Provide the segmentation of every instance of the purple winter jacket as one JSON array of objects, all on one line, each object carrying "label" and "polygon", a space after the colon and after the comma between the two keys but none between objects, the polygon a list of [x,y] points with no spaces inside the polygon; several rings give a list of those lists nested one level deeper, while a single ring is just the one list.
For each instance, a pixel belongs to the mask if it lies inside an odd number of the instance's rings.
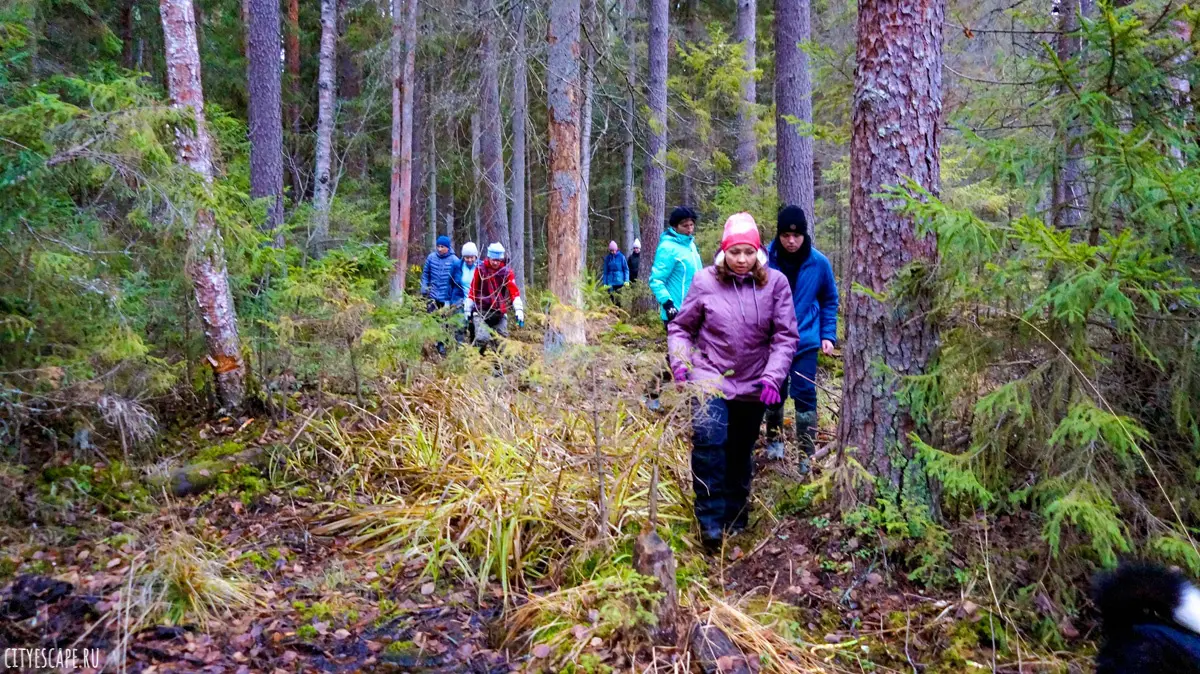
[{"label": "purple winter jacket", "polygon": [[780,387],[788,373],[799,339],[795,310],[787,278],[777,270],[769,269],[767,284],[759,289],[751,276],[722,283],[718,280],[715,267],[707,267],[696,275],[679,314],[668,325],[668,347],[672,369],[690,364],[688,380],[720,388],[726,399],[758,399],[762,389],[758,381],[765,377]]}]

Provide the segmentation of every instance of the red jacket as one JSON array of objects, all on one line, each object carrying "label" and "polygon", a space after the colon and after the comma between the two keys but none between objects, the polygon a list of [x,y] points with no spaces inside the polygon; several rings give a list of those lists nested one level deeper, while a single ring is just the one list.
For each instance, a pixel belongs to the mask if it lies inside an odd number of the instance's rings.
[{"label": "red jacket", "polygon": [[520,297],[520,292],[515,282],[515,276],[513,272],[507,265],[503,265],[496,269],[491,269],[485,260],[477,266],[469,291],[469,298],[484,315],[496,313],[505,314],[514,299]]}]

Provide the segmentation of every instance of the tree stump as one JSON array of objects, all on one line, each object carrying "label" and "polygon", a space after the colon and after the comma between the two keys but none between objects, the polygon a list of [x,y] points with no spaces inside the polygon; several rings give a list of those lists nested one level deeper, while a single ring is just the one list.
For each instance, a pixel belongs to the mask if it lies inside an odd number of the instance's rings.
[{"label": "tree stump", "polygon": [[654,612],[658,622],[651,635],[655,643],[662,646],[675,646],[678,638],[678,592],[676,582],[676,565],[673,553],[670,547],[652,528],[639,535],[635,543],[633,561],[634,568],[640,574],[654,578],[657,582],[655,589],[665,595],[655,603]]}]

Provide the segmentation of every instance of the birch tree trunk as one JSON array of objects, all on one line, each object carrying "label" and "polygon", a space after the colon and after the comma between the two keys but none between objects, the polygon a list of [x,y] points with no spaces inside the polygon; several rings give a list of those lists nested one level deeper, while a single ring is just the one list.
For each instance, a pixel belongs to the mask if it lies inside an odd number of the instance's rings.
[{"label": "birch tree trunk", "polygon": [[502,135],[503,131],[500,106],[499,67],[497,28],[500,18],[496,9],[495,0],[480,0],[481,16],[483,26],[480,119],[480,156],[483,181],[482,210],[483,229],[488,243],[497,242],[504,246],[507,253],[511,245],[508,220]]},{"label": "birch tree trunk", "polygon": [[737,0],[737,21],[735,39],[743,45],[744,73],[742,77],[742,100],[738,110],[738,138],[735,156],[735,169],[743,180],[750,177],[757,162],[757,139],[755,130],[756,118],[756,84],[754,73],[756,66],[756,8],[757,0]]},{"label": "birch tree trunk", "polygon": [[248,110],[250,149],[250,197],[255,198],[268,198],[268,208],[265,226],[279,248],[283,245],[283,140],[282,115],[280,9],[278,0],[249,0],[248,78],[249,98]]},{"label": "birch tree trunk", "polygon": [[[194,221],[187,227],[188,253],[186,271],[192,282],[196,301],[201,315],[208,352],[207,359],[215,374],[217,395],[226,411],[234,414],[243,403],[245,367],[242,361],[235,308],[229,285],[221,235],[211,211],[202,208],[194,212]],[[163,28],[167,81],[172,107],[193,113],[195,125],[182,125],[176,128],[176,144],[179,161],[197,174],[207,190],[213,179],[211,144],[205,121],[201,72],[191,0],[160,0],[160,12]]]},{"label": "birch tree trunk", "polygon": [[318,78],[318,121],[316,138],[313,204],[314,208],[313,225],[309,247],[317,255],[323,254],[329,237],[329,211],[333,185],[332,168],[333,139],[335,122],[335,80],[337,49],[337,0],[321,0],[321,31]]},{"label": "birch tree trunk", "polygon": [[[412,202],[412,153],[413,91],[415,64],[417,0],[406,0],[406,13],[402,11],[401,3],[405,0],[392,0],[393,22],[392,49],[393,99],[392,142],[392,169],[390,227],[390,250],[394,266],[390,287],[390,297],[398,302],[403,296],[406,278]],[[404,51],[403,68],[400,56],[401,46]]]},{"label": "birch tree trunk", "polygon": [[634,156],[635,152],[634,131],[636,120],[635,86],[633,76],[637,67],[634,20],[637,5],[636,0],[625,0],[622,16],[622,38],[628,54],[626,92],[623,110],[624,141],[623,150],[623,182],[622,186],[623,204],[623,224],[625,243],[624,250],[632,251],[633,243],[637,237],[635,212],[637,205],[634,178]]},{"label": "birch tree trunk", "polygon": [[512,124],[512,161],[511,180],[512,208],[510,220],[512,249],[510,258],[518,287],[524,292],[526,285],[525,233],[526,223],[526,132],[528,109],[527,87],[526,32],[525,3],[521,0],[517,0],[513,9],[513,20],[516,25],[516,40],[515,59],[513,63]]},{"label": "birch tree trunk", "polygon": [[580,194],[581,190],[579,105],[580,91],[579,57],[580,53],[580,0],[551,0],[549,12],[547,76],[548,92],[550,173],[548,202],[547,249],[549,268],[548,286],[560,304],[552,318],[552,327],[566,343],[582,344],[585,340],[580,281]]},{"label": "birch tree trunk", "polygon": [[[863,286],[870,293],[887,294],[902,269],[911,263],[920,265],[918,273],[932,274],[938,259],[935,236],[917,237],[915,222],[892,211],[895,204],[872,196],[884,186],[901,184],[909,177],[936,195],[939,191],[940,173],[939,135],[942,104],[942,41],[945,0],[868,0],[859,4],[855,92],[852,112],[849,283]],[[838,432],[840,446],[858,448],[858,459],[879,481],[899,489],[904,463],[893,458],[912,456],[908,433],[919,429],[897,393],[901,377],[923,373],[937,345],[937,327],[926,318],[932,305],[928,292],[919,288],[888,303],[864,292],[846,292],[847,339],[844,364],[845,380]]]},{"label": "birch tree trunk", "polygon": [[667,150],[667,121],[666,112],[669,0],[648,0],[649,19],[648,50],[649,73],[647,97],[650,117],[648,121],[648,154],[644,177],[644,195],[647,211],[641,222],[641,242],[644,250],[652,261],[661,236],[665,210],[665,166]]},{"label": "birch tree trunk", "polygon": [[783,205],[800,205],[808,217],[812,234],[814,200],[813,139],[809,133],[802,134],[794,122],[812,125],[812,86],[807,53],[799,46],[811,38],[810,0],[775,0],[775,34],[776,64],[775,88],[777,149],[777,181],[778,199]]}]

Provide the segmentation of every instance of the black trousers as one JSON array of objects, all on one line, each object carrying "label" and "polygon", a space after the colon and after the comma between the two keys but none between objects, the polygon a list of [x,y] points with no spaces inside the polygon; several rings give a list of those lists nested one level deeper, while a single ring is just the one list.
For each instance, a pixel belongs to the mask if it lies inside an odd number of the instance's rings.
[{"label": "black trousers", "polygon": [[713,398],[705,402],[693,400],[693,439],[692,464],[695,514],[703,529],[724,529],[737,525],[745,525],[749,513],[748,500],[753,472],[752,453],[758,437],[765,409],[761,402]]}]

